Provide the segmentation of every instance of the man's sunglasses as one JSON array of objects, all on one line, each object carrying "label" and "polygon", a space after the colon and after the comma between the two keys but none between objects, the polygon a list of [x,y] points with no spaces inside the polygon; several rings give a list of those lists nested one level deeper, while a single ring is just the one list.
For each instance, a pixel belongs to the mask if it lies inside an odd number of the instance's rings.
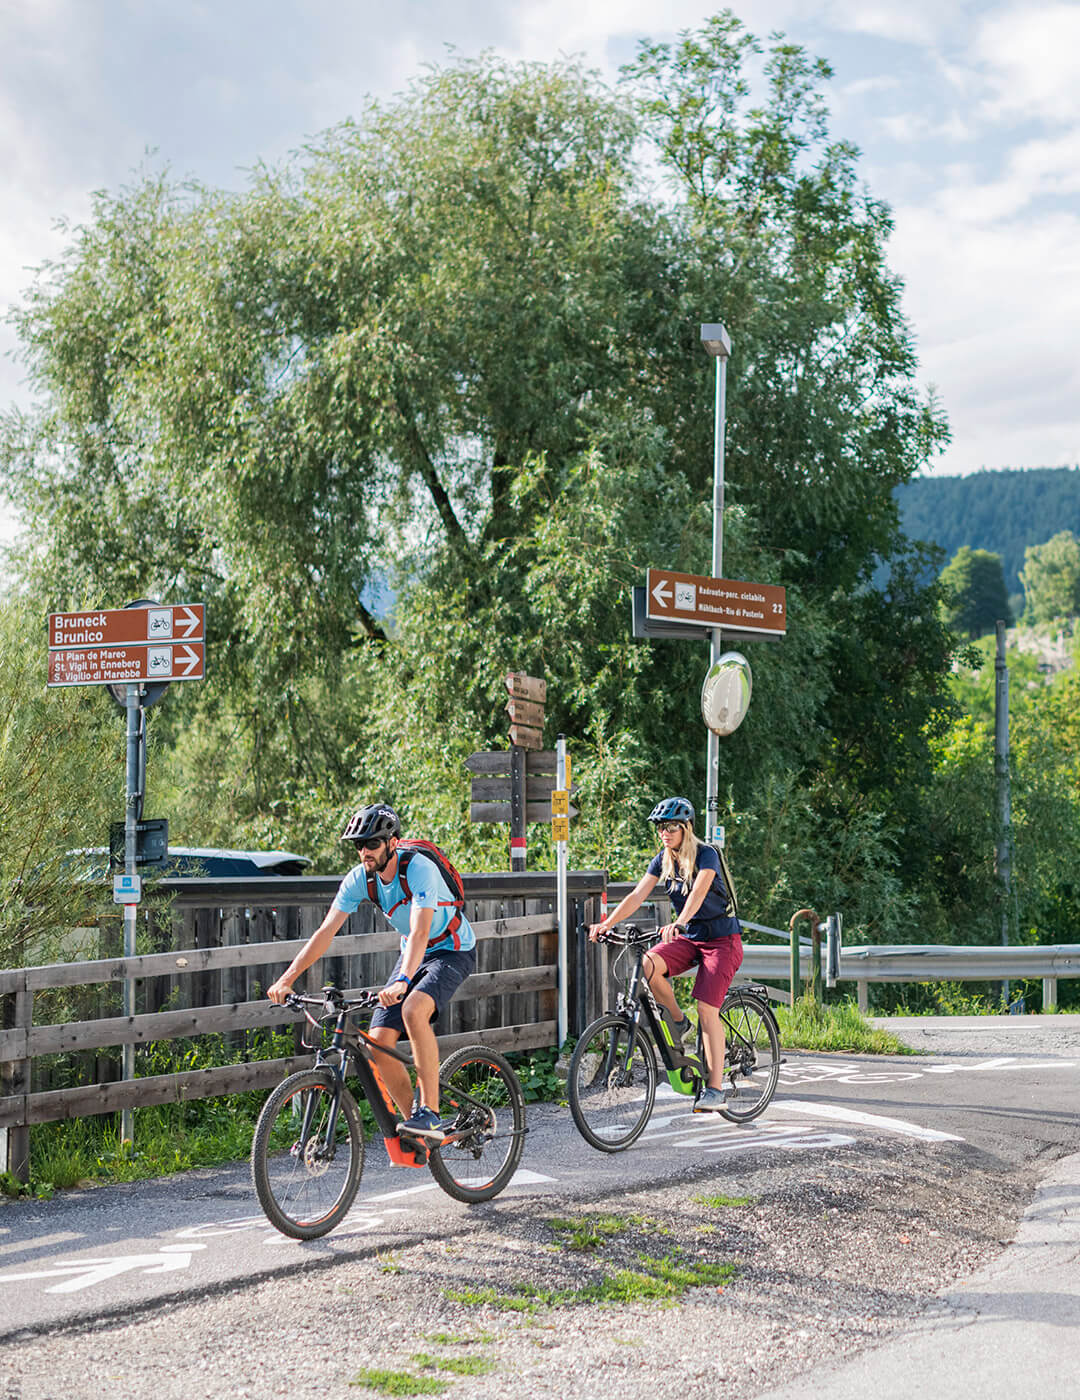
[{"label": "man's sunglasses", "polygon": [[355,844],[357,850],[376,850],[385,843],[385,838],[367,838],[365,839],[356,839]]},{"label": "man's sunglasses", "polygon": [[676,832],[683,829],[683,823],[676,821],[662,821],[657,823],[657,827],[658,833],[669,832]]}]

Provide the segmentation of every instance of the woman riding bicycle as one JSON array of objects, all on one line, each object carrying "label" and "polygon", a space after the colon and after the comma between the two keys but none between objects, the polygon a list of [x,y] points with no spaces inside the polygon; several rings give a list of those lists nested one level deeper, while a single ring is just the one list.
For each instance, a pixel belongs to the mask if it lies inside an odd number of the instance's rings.
[{"label": "woman riding bicycle", "polygon": [[733,913],[717,853],[712,847],[698,842],[693,829],[695,809],[685,797],[669,797],[656,804],[648,819],[657,829],[661,847],[642,879],[605,920],[591,926],[589,936],[593,941],[639,909],[662,877],[673,913],[672,922],[660,929],[660,941],[644,957],[649,986],[678,1045],[692,1025],[678,1009],[670,978],[698,968],[693,990],[709,1066],[708,1086],[695,1105],[695,1112],[722,1111],[726,1098],[723,1081],[725,1034],[719,1010],[743,955],[740,924]]}]

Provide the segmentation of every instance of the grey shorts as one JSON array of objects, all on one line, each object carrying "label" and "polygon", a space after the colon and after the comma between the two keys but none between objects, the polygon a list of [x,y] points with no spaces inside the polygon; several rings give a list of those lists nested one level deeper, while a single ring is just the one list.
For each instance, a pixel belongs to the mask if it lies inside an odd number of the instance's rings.
[{"label": "grey shorts", "polygon": [[[370,1028],[386,1026],[405,1034],[402,1011],[406,998],[417,990],[431,997],[436,1006],[431,1021],[435,1022],[464,979],[474,971],[476,966],[476,948],[465,951],[450,951],[433,953],[422,961],[417,977],[405,998],[391,1007],[379,1007],[371,1018]],[[401,970],[402,960],[400,956],[386,985],[390,985]]]}]

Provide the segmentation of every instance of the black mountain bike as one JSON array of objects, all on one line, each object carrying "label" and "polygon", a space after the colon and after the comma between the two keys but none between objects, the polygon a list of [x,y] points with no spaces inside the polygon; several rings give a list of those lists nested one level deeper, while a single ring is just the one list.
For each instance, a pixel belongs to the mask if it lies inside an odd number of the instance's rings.
[{"label": "black mountain bike", "polygon": [[[697,1101],[707,1084],[708,1070],[700,1028],[694,1053],[683,1051],[673,1040],[644,974],[644,951],[656,942],[656,933],[629,926],[624,931],[603,933],[602,941],[621,947],[613,972],[622,987],[614,1009],[588,1025],[575,1046],[569,1067],[568,1097],[575,1124],[586,1141],[597,1150],[612,1153],[628,1148],[644,1130],[653,1108],[658,1075],[657,1051],[673,1089]],[[745,984],[730,989],[720,1010],[727,1042],[724,1075],[728,1096],[722,1117],[744,1124],[764,1111],[775,1093],[781,1061],[779,1031],[763,985]]]},{"label": "black mountain bike", "polygon": [[[445,1139],[437,1145],[399,1132],[399,1113],[377,1069],[375,1042],[349,1018],[358,1011],[372,1011],[378,1006],[377,993],[367,992],[350,1002],[336,989],[328,986],[318,998],[290,994],[283,1004],[302,1012],[319,1037],[305,1048],[317,1050],[315,1066],[287,1077],[268,1097],[257,1122],[251,1152],[252,1179],[259,1202],[271,1223],[284,1234],[299,1239],[312,1239],[327,1233],[347,1215],[359,1187],[364,1157],[363,1131],[358,1103],[345,1082],[346,1072],[355,1074],[372,1111],[392,1164],[428,1168],[441,1188],[457,1200],[470,1203],[489,1200],[505,1188],[521,1160],[526,1130],[524,1097],[513,1069],[501,1055],[480,1044],[463,1047],[449,1056],[440,1067],[440,1097]],[[410,1056],[396,1047],[377,1051],[410,1065]],[[323,1022],[334,1021],[330,1045],[323,1046]],[[307,1006],[320,1006],[322,1015],[310,1015]]]}]

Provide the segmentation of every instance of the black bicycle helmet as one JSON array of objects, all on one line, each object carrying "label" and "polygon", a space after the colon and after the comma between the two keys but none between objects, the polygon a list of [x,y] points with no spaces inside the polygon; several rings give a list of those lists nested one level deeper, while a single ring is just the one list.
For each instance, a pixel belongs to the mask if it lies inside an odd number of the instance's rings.
[{"label": "black bicycle helmet", "polygon": [[688,799],[676,796],[663,799],[655,806],[648,819],[650,823],[656,824],[662,821],[674,821],[685,822],[693,826],[696,816],[694,807]]},{"label": "black bicycle helmet", "polygon": [[386,804],[378,803],[361,808],[351,817],[342,835],[342,840],[352,842],[371,839],[379,839],[386,840],[400,835],[401,825],[397,814]]}]

